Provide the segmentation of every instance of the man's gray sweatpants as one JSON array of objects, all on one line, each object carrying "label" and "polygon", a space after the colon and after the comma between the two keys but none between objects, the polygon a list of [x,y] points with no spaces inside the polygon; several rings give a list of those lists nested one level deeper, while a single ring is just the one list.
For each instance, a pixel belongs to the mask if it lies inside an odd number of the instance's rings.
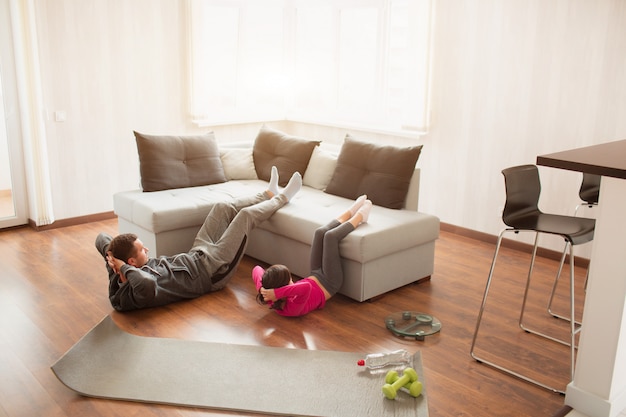
[{"label": "man's gray sweatpants", "polygon": [[191,250],[202,252],[201,261],[208,275],[212,277],[212,291],[223,288],[227,283],[244,253],[250,231],[273,215],[279,209],[288,203],[288,199],[282,194],[270,198],[263,192],[253,196],[240,198],[229,202],[218,202],[212,208],[197,235]]}]

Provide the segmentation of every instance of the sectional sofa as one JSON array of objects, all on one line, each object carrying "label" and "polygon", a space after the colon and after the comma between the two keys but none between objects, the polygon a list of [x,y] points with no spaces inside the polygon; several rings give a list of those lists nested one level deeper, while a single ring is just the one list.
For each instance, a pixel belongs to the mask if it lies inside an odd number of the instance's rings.
[{"label": "sectional sofa", "polygon": [[185,137],[148,135],[135,132],[140,162],[142,188],[114,194],[114,210],[118,217],[119,231],[136,233],[153,255],[170,255],[189,250],[196,234],[214,202],[266,190],[272,165],[277,165],[283,187],[295,170],[303,174],[303,187],[293,200],[252,232],[245,253],[263,263],[287,265],[295,275],[302,277],[309,274],[309,253],[314,230],[345,210],[357,196],[366,193],[374,204],[368,223],[359,227],[341,242],[340,249],[345,278],[340,293],[358,301],[365,301],[410,283],[429,278],[433,272],[435,243],[439,235],[439,220],[436,216],[418,211],[420,170],[416,165],[422,146],[403,148],[378,145],[356,139],[348,135],[340,148],[286,134],[263,126],[255,140],[247,143],[220,145],[212,134]]}]

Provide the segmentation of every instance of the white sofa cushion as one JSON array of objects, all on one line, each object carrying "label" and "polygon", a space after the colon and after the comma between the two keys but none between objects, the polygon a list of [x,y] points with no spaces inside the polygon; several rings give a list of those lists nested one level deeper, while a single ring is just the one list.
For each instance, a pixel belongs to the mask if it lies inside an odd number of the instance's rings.
[{"label": "white sofa cushion", "polygon": [[253,150],[250,146],[246,148],[220,148],[220,158],[221,158],[224,171],[227,180],[249,180],[258,179],[253,158]]},{"label": "white sofa cushion", "polygon": [[303,178],[303,184],[319,190],[324,190],[332,178],[337,162],[338,157],[336,153],[322,149],[321,147],[316,147],[313,151],[307,168]]},{"label": "white sofa cushion", "polygon": [[[190,227],[200,227],[213,204],[218,201],[229,201],[234,198],[260,192],[267,188],[267,182],[260,180],[241,180],[207,186],[143,193],[139,190],[117,193],[114,197],[114,204],[117,215],[153,233],[158,233]],[[341,244],[342,256],[359,262],[364,262],[432,240],[438,233],[438,222],[432,222],[432,216],[410,210],[397,210],[374,206],[368,223],[363,225],[347,236]],[[312,241],[314,230],[339,215],[351,205],[351,200],[329,194],[311,187],[304,186],[291,202],[257,227],[270,232],[309,245]]]},{"label": "white sofa cushion", "polygon": [[239,180],[205,186],[184,188],[147,193],[137,190],[121,192],[114,194],[114,203],[115,213],[128,221],[154,233],[159,233],[188,227],[201,226],[213,204],[218,201],[229,201],[234,198],[259,192],[267,189],[267,182],[260,180]]},{"label": "white sofa cushion", "polygon": [[[373,205],[368,223],[359,227],[342,240],[340,248],[342,257],[363,263],[433,240],[433,236],[438,236],[439,222],[432,222],[433,216],[409,210],[396,210]],[[310,187],[303,187],[290,203],[277,212],[269,219],[261,224],[259,228],[308,245],[312,243],[313,236],[315,229],[335,218],[347,209],[353,201],[344,198],[324,193]]]}]

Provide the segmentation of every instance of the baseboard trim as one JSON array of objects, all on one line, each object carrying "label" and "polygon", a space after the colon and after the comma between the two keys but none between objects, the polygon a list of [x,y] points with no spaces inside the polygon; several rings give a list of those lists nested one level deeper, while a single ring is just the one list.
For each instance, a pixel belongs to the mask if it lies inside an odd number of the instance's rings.
[{"label": "baseboard trim", "polygon": [[29,219],[29,226],[37,231],[42,231],[65,227],[73,226],[88,223],[107,220],[118,218],[113,211],[109,211],[111,212],[106,212],[82,216],[58,220],[49,225],[37,226],[34,220]]},{"label": "baseboard trim", "polygon": [[[440,230],[491,244],[495,246],[497,243],[497,236],[441,222],[440,226]],[[527,253],[532,253],[533,245],[508,239],[504,238],[501,246]],[[546,258],[560,261],[562,254],[562,252],[539,247],[537,251],[537,255]],[[589,258],[574,257],[575,265],[587,268],[589,264]],[[569,254],[565,259],[569,261]]]},{"label": "baseboard trim", "polygon": [[571,407],[565,405],[554,414],[553,415],[552,417],[564,417],[568,415],[572,409]]}]

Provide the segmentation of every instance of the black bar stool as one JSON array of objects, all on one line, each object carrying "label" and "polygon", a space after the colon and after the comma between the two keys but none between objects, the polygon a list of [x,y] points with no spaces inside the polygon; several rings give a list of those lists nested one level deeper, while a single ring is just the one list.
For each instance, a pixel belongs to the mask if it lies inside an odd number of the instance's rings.
[{"label": "black bar stool", "polygon": [[[537,380],[521,374],[494,362],[486,360],[476,355],[475,350],[476,342],[494,273],[495,266],[498,254],[504,234],[508,232],[518,233],[523,231],[535,233],[534,245],[523,299],[519,323],[521,327],[538,245],[538,238],[541,233],[563,236],[565,243],[564,252],[569,252],[570,258],[570,317],[575,317],[574,283],[574,265],[573,246],[591,241],[593,238],[596,220],[571,216],[544,213],[539,210],[538,205],[541,189],[538,168],[534,165],[522,165],[508,168],[501,171],[505,179],[506,201],[502,217],[503,221],[508,227],[500,232],[485,289],[471,345],[470,354],[476,361],[489,365],[499,370],[524,380],[555,392],[564,393],[564,391],[549,386]],[[580,328],[576,324],[574,320],[570,320],[570,340],[568,344],[571,352],[570,376],[573,380],[575,361],[575,337]],[[564,343],[550,335],[522,328],[524,331],[533,333],[553,341]]]}]

